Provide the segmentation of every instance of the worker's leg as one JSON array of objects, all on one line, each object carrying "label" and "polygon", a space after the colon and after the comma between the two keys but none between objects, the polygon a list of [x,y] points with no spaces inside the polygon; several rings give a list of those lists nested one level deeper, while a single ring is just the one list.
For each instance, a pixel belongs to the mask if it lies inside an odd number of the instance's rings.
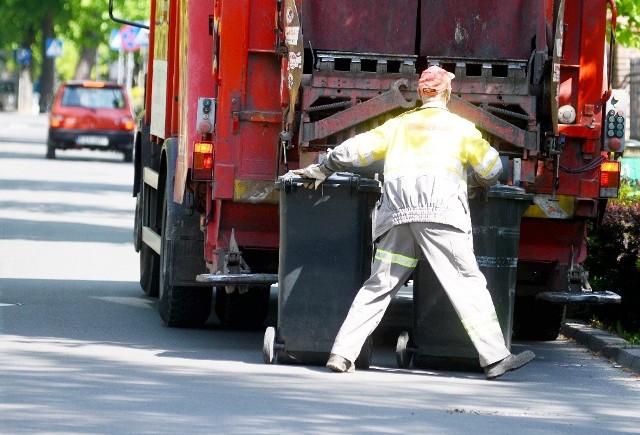
[{"label": "worker's leg", "polygon": [[358,357],[362,346],[368,336],[373,332],[380,322],[392,298],[406,281],[417,264],[418,254],[418,249],[409,229],[408,225],[399,225],[394,227],[381,237],[376,249],[371,276],[359,291],[355,298],[336,338],[331,353],[342,357],[352,362]]},{"label": "worker's leg", "polygon": [[483,367],[507,357],[510,353],[505,344],[504,337],[497,319],[495,308],[487,287],[486,279],[478,267],[474,253],[472,235],[448,225],[429,223],[417,223],[409,225],[424,254],[432,267],[462,322],[480,356],[480,363]]}]

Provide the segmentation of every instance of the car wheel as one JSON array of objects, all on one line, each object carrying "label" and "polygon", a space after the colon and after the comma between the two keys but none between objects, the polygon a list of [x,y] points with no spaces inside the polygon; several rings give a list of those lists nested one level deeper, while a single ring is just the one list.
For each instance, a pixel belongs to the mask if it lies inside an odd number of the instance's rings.
[{"label": "car wheel", "polygon": [[124,154],[124,156],[123,160],[125,163],[129,163],[133,161],[133,150],[125,150],[123,154]]},{"label": "car wheel", "polygon": [[56,155],[56,150],[54,146],[48,145],[47,147],[46,158],[49,159],[55,159]]}]

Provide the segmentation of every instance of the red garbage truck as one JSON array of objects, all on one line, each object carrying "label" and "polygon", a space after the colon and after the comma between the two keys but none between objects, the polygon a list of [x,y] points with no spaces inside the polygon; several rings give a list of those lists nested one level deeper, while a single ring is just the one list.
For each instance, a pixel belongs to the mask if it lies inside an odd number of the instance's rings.
[{"label": "red garbage truck", "polygon": [[592,291],[582,264],[587,254],[587,223],[601,219],[607,200],[618,195],[620,165],[618,159],[624,149],[625,112],[610,91],[616,11],[614,0],[350,0],[150,0],[150,37],[145,88],[145,110],[136,135],[134,195],[137,199],[134,239],[140,258],[140,283],[146,295],[158,295],[161,318],[170,326],[199,326],[209,318],[215,289],[215,313],[228,326],[258,326],[266,317],[270,285],[277,281],[279,232],[278,199],[273,182],[287,171],[318,161],[328,148],[420,104],[415,91],[419,74],[430,65],[438,65],[456,74],[449,109],[476,123],[488,141],[500,152],[505,167],[502,183],[522,187],[535,198],[521,220],[514,326],[516,336],[531,339],[553,339],[558,335],[566,304],[617,302],[615,293]]}]

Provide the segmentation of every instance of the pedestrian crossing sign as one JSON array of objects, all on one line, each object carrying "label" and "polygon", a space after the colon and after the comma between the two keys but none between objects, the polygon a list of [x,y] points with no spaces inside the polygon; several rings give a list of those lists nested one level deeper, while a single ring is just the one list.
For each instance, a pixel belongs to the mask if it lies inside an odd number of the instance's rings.
[{"label": "pedestrian crossing sign", "polygon": [[53,58],[59,57],[62,55],[63,47],[62,41],[60,39],[52,38],[47,38],[45,42],[45,51],[46,57]]}]

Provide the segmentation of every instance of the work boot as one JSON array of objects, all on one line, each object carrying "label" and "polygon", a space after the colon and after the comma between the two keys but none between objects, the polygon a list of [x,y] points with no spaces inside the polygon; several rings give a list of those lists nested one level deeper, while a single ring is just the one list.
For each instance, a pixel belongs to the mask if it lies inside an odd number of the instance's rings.
[{"label": "work boot", "polygon": [[355,371],[354,363],[340,356],[335,354],[331,354],[327,363],[326,362],[326,367],[330,369],[335,372],[347,373],[351,373]]},{"label": "work boot", "polygon": [[501,360],[485,367],[484,368],[486,379],[490,380],[498,378],[507,372],[516,370],[525,365],[534,359],[535,355],[532,351],[526,350],[516,355],[512,354]]}]

